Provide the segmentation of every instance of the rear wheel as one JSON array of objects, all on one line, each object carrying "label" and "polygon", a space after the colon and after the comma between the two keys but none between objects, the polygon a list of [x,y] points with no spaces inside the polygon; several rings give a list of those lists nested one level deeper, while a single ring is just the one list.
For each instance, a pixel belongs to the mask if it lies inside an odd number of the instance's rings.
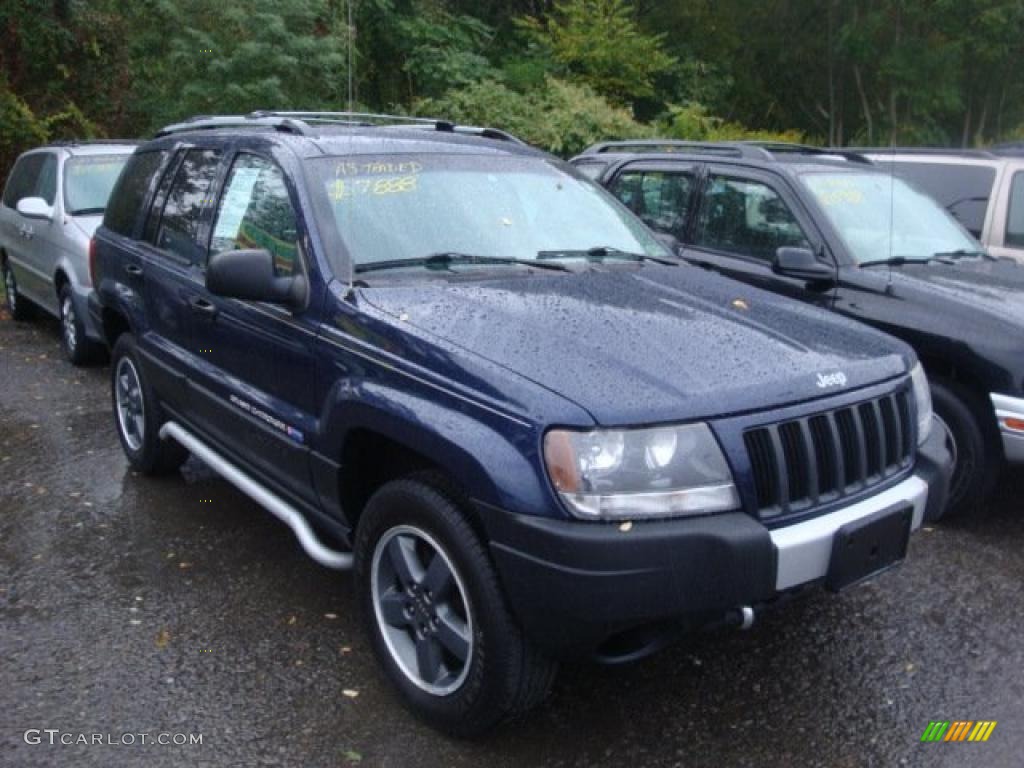
[{"label": "rear wheel", "polygon": [[972,391],[953,381],[931,379],[930,383],[935,412],[949,430],[955,462],[948,503],[943,517],[950,518],[964,516],[984,507],[995,486],[1002,463],[995,425],[991,423],[990,408]]},{"label": "rear wheel", "polygon": [[23,321],[29,319],[30,315],[30,308],[28,304],[19,294],[15,277],[8,261],[6,259],[3,263],[2,271],[5,288],[5,294],[9,310],[14,320],[19,321]]},{"label": "rear wheel", "polygon": [[159,436],[159,430],[165,420],[154,394],[143,376],[134,338],[130,333],[124,333],[118,339],[113,349],[111,365],[112,379],[112,396],[115,426],[124,451],[133,468],[145,474],[165,474],[177,470],[188,456],[187,450],[173,440],[162,440]]},{"label": "rear wheel", "polygon": [[68,360],[75,365],[81,365],[94,359],[98,351],[97,345],[87,338],[84,325],[79,317],[74,304],[71,286],[65,282],[59,292],[59,303],[62,347]]},{"label": "rear wheel", "polygon": [[409,709],[437,729],[455,736],[478,736],[501,721],[538,704],[549,691],[557,666],[529,643],[509,611],[487,552],[467,521],[454,496],[432,475],[420,475],[387,483],[372,496],[359,522],[355,545],[355,568],[360,600],[374,652]]}]

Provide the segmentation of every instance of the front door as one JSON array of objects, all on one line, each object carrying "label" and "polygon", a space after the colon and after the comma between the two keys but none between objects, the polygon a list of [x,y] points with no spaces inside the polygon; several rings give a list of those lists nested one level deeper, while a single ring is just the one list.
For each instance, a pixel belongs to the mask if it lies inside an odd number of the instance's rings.
[{"label": "front door", "polygon": [[831,307],[834,297],[835,283],[822,284],[777,274],[772,268],[777,250],[781,247],[806,248],[835,264],[818,238],[812,224],[783,186],[768,176],[738,168],[711,166],[705,180],[691,238],[685,246],[684,256],[689,260],[760,288],[823,307]]},{"label": "front door", "polygon": [[[197,376],[190,382],[191,404],[217,440],[273,484],[295,498],[314,504],[316,498],[309,476],[308,447],[317,425],[314,346],[316,338],[315,299],[310,307],[296,310],[261,302],[245,301],[215,295],[204,289],[199,299],[208,309],[194,315],[194,339],[200,353]],[[275,271],[280,277],[306,271],[301,245],[302,238],[294,194],[281,167],[268,157],[241,151],[234,158],[220,196],[210,239],[210,255],[229,249],[262,248],[272,252]]]}]

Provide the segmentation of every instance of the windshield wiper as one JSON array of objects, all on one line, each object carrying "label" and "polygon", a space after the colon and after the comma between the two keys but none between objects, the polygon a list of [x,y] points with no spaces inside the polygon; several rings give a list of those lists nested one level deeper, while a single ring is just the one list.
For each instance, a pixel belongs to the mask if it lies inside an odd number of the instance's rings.
[{"label": "windshield wiper", "polygon": [[539,251],[537,255],[538,259],[548,260],[566,257],[581,257],[594,261],[599,261],[608,258],[613,258],[634,261],[651,261],[661,264],[679,266],[683,261],[668,258],[656,257],[641,253],[631,252],[609,246],[597,246],[586,249],[568,249]]},{"label": "windshield wiper", "polygon": [[992,258],[988,253],[982,250],[972,249],[958,249],[950,251],[938,252],[933,254],[932,258],[939,259],[945,258],[950,259],[956,259],[970,257]]},{"label": "windshield wiper", "polygon": [[414,267],[425,267],[429,269],[443,268],[455,264],[516,265],[558,271],[572,271],[568,266],[561,264],[541,261],[533,259],[522,259],[507,257],[484,256],[480,255],[455,252],[438,252],[424,257],[389,260],[359,264],[355,268],[355,272],[365,272],[397,268]]},{"label": "windshield wiper", "polygon": [[92,208],[83,208],[68,212],[72,216],[89,215],[95,215],[104,213],[105,208],[101,207],[94,207]]},{"label": "windshield wiper", "polygon": [[893,266],[901,266],[909,264],[925,264],[935,260],[935,257],[915,257],[895,256],[889,258],[869,261],[860,263],[860,267],[867,267],[884,265]]}]

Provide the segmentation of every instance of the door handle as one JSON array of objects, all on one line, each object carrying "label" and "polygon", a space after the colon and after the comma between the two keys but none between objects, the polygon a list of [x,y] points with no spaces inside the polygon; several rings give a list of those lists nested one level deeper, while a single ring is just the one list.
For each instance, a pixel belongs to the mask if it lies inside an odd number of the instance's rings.
[{"label": "door handle", "polygon": [[143,270],[138,266],[134,264],[126,264],[125,267],[125,272],[133,276],[140,276],[143,274]]},{"label": "door handle", "polygon": [[216,305],[201,296],[198,296],[191,299],[189,303],[191,308],[195,312],[200,313],[211,317],[216,315],[218,311]]}]

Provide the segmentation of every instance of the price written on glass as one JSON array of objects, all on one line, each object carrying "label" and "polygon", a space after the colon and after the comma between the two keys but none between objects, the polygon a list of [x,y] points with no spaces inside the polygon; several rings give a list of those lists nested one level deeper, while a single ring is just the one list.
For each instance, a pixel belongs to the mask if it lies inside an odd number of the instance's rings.
[{"label": "price written on glass", "polygon": [[414,175],[403,176],[384,176],[372,178],[336,179],[330,184],[329,193],[330,199],[335,202],[362,195],[381,196],[408,193],[416,190],[418,177]]}]

